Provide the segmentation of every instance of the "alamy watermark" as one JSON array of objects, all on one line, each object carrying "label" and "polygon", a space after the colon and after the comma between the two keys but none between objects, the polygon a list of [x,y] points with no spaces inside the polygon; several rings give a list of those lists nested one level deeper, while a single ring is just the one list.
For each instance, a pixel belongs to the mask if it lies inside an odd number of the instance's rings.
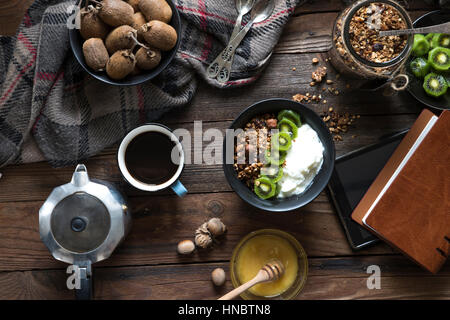
[{"label": "alamy watermark", "polygon": [[372,290],[373,289],[381,289],[381,268],[377,265],[371,265],[369,266],[368,266],[366,271],[368,274],[372,274],[368,277],[366,284],[368,289]]}]

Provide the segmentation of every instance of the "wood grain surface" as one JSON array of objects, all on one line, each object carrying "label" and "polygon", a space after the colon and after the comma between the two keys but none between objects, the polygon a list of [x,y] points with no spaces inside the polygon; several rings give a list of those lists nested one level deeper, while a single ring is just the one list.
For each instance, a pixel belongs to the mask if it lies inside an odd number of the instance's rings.
[{"label": "wood grain surface", "polygon": [[[133,215],[133,226],[127,238],[109,259],[94,266],[95,299],[216,299],[232,287],[229,272],[229,261],[233,250],[239,240],[249,232],[263,228],[278,228],[292,233],[304,247],[309,257],[309,275],[305,288],[297,299],[450,299],[450,262],[435,276],[424,271],[382,242],[358,253],[351,250],[335,212],[325,192],[304,208],[288,213],[270,214],[247,205],[232,191],[223,174],[221,165],[187,165],[181,177],[190,193],[182,200],[168,191],[149,195],[133,189],[124,183],[117,168],[116,156],[117,144],[85,162],[91,177],[115,182],[128,196]],[[328,102],[308,105],[318,113],[332,106],[337,111],[361,115],[356,123],[336,146],[338,156],[377,141],[382,137],[409,127],[423,107],[405,92],[392,96],[354,90],[355,83],[338,78],[331,65],[325,62],[333,20],[345,4],[340,0],[323,1],[315,0],[299,7],[286,27],[269,65],[257,82],[244,88],[221,90],[210,87],[200,80],[197,94],[189,105],[170,112],[159,121],[174,129],[183,127],[193,132],[193,121],[203,120],[203,129],[216,128],[223,132],[244,108],[262,99],[277,97],[289,99],[297,93],[321,94]],[[67,265],[53,259],[39,238],[38,223],[38,210],[53,188],[69,181],[74,167],[54,169],[44,162],[3,168],[0,185],[0,299],[72,299],[74,294],[65,288]],[[196,251],[192,256],[181,256],[176,253],[176,246],[179,240],[192,239],[195,228],[210,217],[220,217],[228,227],[227,235],[212,249]],[[0,31],[15,34],[12,24],[19,25],[25,6],[33,1],[0,1]],[[327,85],[310,88],[311,72],[316,68],[310,62],[315,56],[329,69],[328,79],[335,81],[331,86],[339,89],[340,95],[333,95],[321,89]],[[371,265],[379,265],[382,273],[381,290],[368,290],[366,284],[368,276],[366,269]],[[224,287],[218,289],[211,284],[210,272],[219,265],[227,271],[227,281]],[[412,18],[434,9],[421,1],[409,1]],[[213,141],[213,146],[221,147],[221,141]]]}]

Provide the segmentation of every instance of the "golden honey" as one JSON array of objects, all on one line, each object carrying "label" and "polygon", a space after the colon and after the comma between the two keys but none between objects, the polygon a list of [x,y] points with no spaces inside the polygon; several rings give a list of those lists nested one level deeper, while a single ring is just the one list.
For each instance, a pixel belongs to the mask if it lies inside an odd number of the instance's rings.
[{"label": "golden honey", "polygon": [[280,295],[291,287],[294,283],[297,277],[298,269],[298,257],[295,249],[289,241],[281,237],[274,235],[257,235],[247,241],[241,248],[236,259],[236,272],[241,284],[247,282],[256,276],[261,268],[272,259],[277,259],[282,262],[285,269],[284,274],[278,280],[264,283],[258,284],[249,289],[252,294],[263,297],[271,297]]}]

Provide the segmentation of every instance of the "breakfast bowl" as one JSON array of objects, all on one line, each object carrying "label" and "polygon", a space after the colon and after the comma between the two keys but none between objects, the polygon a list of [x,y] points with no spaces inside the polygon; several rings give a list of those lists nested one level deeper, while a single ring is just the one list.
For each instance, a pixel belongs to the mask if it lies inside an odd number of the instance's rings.
[{"label": "breakfast bowl", "polygon": [[[275,98],[261,101],[252,105],[243,111],[232,123],[224,139],[223,148],[223,168],[226,179],[232,188],[238,195],[242,199],[246,202],[255,207],[266,211],[275,212],[281,212],[294,210],[306,205],[316,198],[327,185],[333,171],[335,156],[335,149],[333,140],[328,128],[319,116],[314,111],[302,104],[291,100]],[[317,167],[317,171],[308,184],[304,188],[302,192],[283,197],[275,196],[269,199],[264,199],[256,194],[250,182],[250,185],[246,184],[243,180],[238,178],[238,172],[235,168],[235,153],[236,139],[235,134],[237,130],[245,128],[251,120],[260,115],[280,113],[289,110],[299,115],[302,124],[300,128],[306,123],[311,130],[315,131],[314,136],[323,145],[322,160],[321,165]],[[295,163],[295,157],[291,154],[290,161]],[[298,139],[293,139],[292,146],[296,143]],[[279,125],[283,121],[279,121]]]},{"label": "breakfast bowl", "polygon": [[244,300],[290,300],[295,298],[303,289],[307,279],[308,271],[308,265],[307,254],[299,242],[290,234],[281,230],[275,229],[261,229],[250,233],[243,238],[234,249],[230,263],[230,271],[232,284],[236,288],[255,276],[260,268],[269,261],[276,259],[283,265],[284,273],[280,278],[274,281],[256,285],[242,293],[241,296]]},{"label": "breakfast bowl", "polygon": [[180,44],[181,32],[181,21],[179,13],[175,5],[172,0],[166,0],[172,11],[172,15],[171,20],[167,23],[175,29],[177,36],[176,42],[173,48],[168,51],[161,51],[161,59],[158,65],[154,68],[150,70],[141,70],[141,72],[137,74],[130,74],[119,80],[115,80],[108,76],[105,71],[96,71],[87,65],[83,52],[83,44],[86,40],[81,36],[80,29],[74,28],[69,28],[69,38],[71,49],[76,59],[85,71],[95,78],[103,82],[111,85],[122,86],[138,85],[154,78],[160,74],[171,62],[175,56]]}]

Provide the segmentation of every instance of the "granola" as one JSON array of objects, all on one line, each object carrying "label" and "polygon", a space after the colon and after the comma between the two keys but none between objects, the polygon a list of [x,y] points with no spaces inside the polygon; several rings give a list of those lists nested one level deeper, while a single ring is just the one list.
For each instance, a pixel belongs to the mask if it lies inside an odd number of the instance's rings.
[{"label": "granola", "polygon": [[405,20],[397,9],[387,4],[381,3],[372,3],[368,6],[360,8],[350,20],[349,31],[349,35],[350,43],[355,52],[363,58],[369,61],[380,63],[388,62],[399,56],[404,49],[407,43],[407,36],[396,36],[378,37],[378,31],[406,29],[407,25]]},{"label": "granola", "polygon": [[277,123],[278,121],[274,114],[265,114],[260,116],[255,117],[248,122],[243,130],[243,132],[236,137],[234,164],[234,168],[237,173],[238,179],[242,180],[249,188],[253,188],[255,181],[260,176],[260,171],[264,164],[263,161],[265,151],[271,140],[270,130],[277,128]]}]

